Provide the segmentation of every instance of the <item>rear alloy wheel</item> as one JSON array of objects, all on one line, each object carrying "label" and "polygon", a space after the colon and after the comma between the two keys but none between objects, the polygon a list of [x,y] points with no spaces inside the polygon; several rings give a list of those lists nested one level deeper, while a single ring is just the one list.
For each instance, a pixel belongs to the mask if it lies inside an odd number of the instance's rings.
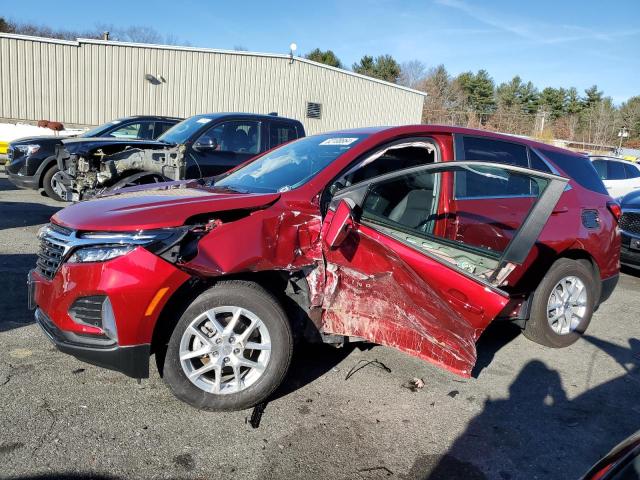
[{"label": "rear alloy wheel", "polygon": [[524,334],[530,339],[543,345],[558,348],[573,344],[588,327],[593,313],[597,288],[592,269],[584,262],[567,259],[559,259],[551,267],[536,290],[532,301],[530,317],[525,325]]},{"label": "rear alloy wheel", "polygon": [[288,368],[292,352],[292,336],[288,320],[275,298],[259,286],[248,282],[232,281],[219,283],[198,297],[182,316],[170,338],[164,364],[164,379],[176,396],[194,407],[207,410],[237,410],[251,407],[265,400],[281,383]]}]

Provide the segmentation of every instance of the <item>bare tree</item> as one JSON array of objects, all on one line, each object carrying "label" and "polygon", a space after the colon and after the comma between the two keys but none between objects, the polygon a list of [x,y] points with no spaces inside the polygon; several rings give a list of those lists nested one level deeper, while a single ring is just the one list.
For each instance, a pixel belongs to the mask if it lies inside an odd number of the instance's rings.
[{"label": "bare tree", "polygon": [[413,61],[403,62],[400,66],[400,74],[397,83],[404,86],[415,89],[419,89],[424,83],[427,73],[426,66],[420,60],[411,60]]}]

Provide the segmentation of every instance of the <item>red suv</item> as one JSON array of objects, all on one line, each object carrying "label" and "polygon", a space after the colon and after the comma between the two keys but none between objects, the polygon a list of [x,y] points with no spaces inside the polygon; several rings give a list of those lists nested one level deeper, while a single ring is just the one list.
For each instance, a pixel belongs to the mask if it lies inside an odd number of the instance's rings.
[{"label": "red suv", "polygon": [[59,349],[86,361],[141,379],[149,374],[149,355],[155,353],[160,372],[175,395],[195,407],[212,410],[244,409],[265,400],[281,383],[290,363],[294,337],[334,343],[364,340],[396,348],[468,377],[476,360],[475,342],[491,320],[506,319],[518,322],[529,339],[554,348],[570,345],[586,330],[595,308],[610,295],[618,279],[620,242],[617,226],[619,210],[586,157],[525,139],[460,128],[423,125],[341,131],[304,138],[278,147],[218,177],[137,187],[60,210],[40,232],[41,248],[36,269],[29,274],[30,301],[39,324]]}]

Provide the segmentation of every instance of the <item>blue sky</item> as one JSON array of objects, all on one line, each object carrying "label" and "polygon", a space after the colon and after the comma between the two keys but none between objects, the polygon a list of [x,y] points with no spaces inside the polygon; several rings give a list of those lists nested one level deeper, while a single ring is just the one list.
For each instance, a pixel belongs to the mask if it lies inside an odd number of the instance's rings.
[{"label": "blue sky", "polygon": [[242,46],[252,51],[273,52],[288,52],[288,45],[294,40],[298,45],[298,53],[303,54],[316,47],[331,49],[349,66],[363,55],[391,54],[399,61],[420,60],[429,67],[443,63],[452,74],[486,68],[498,84],[517,74],[541,88],[575,86],[581,91],[594,84],[619,103],[634,95],[640,95],[640,0],[618,0],[610,2],[567,0],[506,1],[440,0],[416,1],[379,0],[326,0],[322,2],[246,1],[155,0],[148,2],[129,0],[112,0],[107,2],[32,0],[0,0],[0,14],[17,21],[29,21],[72,30],[93,29],[98,24],[145,25],[188,42],[194,46],[229,49]]}]

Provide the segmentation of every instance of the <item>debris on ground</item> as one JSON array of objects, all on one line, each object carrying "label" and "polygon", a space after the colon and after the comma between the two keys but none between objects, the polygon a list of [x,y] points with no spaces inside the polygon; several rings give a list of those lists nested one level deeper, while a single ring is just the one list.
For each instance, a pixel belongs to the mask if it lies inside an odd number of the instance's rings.
[{"label": "debris on ground", "polygon": [[263,413],[264,413],[267,403],[263,402],[255,406],[252,412],[250,419],[245,419],[245,424],[248,421],[252,428],[256,429],[259,427]]},{"label": "debris on ground", "polygon": [[391,369],[381,362],[376,359],[368,361],[363,359],[357,362],[346,375],[345,380],[347,380],[357,372],[370,365],[372,365],[380,369],[384,370],[388,373],[391,373]]},{"label": "debris on ground", "polygon": [[452,398],[455,398],[460,392],[457,390],[451,390],[447,395]]},{"label": "debris on ground", "polygon": [[424,388],[425,384],[423,380],[419,378],[415,377],[403,385],[402,386],[402,387],[408,389],[414,393],[423,388]]}]

